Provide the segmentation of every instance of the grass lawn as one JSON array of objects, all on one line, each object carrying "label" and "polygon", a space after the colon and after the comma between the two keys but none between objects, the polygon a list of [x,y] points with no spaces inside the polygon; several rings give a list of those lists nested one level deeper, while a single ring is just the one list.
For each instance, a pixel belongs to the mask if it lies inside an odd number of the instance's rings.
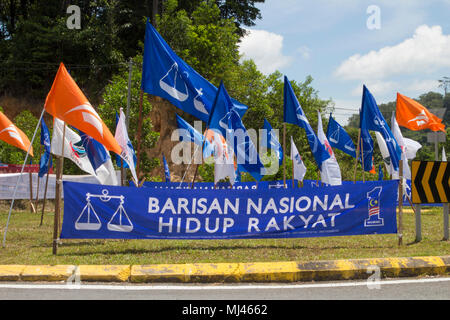
[{"label": "grass lawn", "polygon": [[[397,235],[382,235],[287,239],[241,240],[64,240],[59,247],[57,256],[52,254],[53,212],[47,212],[44,216],[44,225],[39,227],[40,213],[35,214],[22,210],[15,210],[11,217],[5,249],[0,247],[0,264],[150,264],[173,263],[230,262],[304,261],[361,258],[392,257],[450,255],[450,241],[442,241],[443,233],[443,219],[442,208],[427,210],[422,209],[422,234],[423,240],[419,243],[415,243],[415,222],[413,212],[405,206],[404,219],[404,245],[399,248]],[[0,210],[0,224],[3,238],[9,208]]]}]

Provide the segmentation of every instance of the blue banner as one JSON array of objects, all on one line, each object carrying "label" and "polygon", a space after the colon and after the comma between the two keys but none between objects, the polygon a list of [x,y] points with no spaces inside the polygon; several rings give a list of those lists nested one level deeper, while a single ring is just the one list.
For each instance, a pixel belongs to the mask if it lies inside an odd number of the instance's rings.
[{"label": "blue banner", "polygon": [[352,185],[314,188],[267,190],[198,190],[191,192],[184,190],[165,190],[86,184],[64,181],[64,217],[61,238],[94,239],[241,239],[274,238],[295,238],[396,233],[396,199],[398,186],[397,181],[378,181]]}]

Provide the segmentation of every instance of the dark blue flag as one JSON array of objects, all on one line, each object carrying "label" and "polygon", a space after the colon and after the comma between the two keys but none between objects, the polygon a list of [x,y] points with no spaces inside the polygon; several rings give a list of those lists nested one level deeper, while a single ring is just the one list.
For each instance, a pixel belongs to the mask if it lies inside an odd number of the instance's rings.
[{"label": "dark blue flag", "polygon": [[82,143],[89,160],[94,170],[95,171],[107,161],[110,157],[110,156],[106,149],[102,144],[86,134],[81,131],[79,131]]},{"label": "dark blue flag", "polygon": [[263,128],[267,131],[266,134],[266,140],[267,148],[273,150],[277,153],[279,161],[280,166],[281,165],[283,158],[283,151],[282,147],[277,138],[270,124],[267,120],[268,119],[264,119],[264,123]]},{"label": "dark blue flag", "polygon": [[332,148],[336,148],[342,151],[355,158],[356,158],[356,149],[354,144],[351,138],[345,130],[330,114],[327,130],[327,138]]},{"label": "dark blue flag", "polygon": [[382,167],[381,163],[379,166],[378,175],[378,180],[381,180],[379,181],[383,180],[384,176],[382,168]]},{"label": "dark blue flag", "polygon": [[359,162],[361,162],[361,154],[363,154],[364,164],[364,171],[371,171],[373,168],[373,140],[368,130],[362,129],[361,130],[361,143],[359,155]]},{"label": "dark blue flag", "polygon": [[165,157],[163,154],[163,160],[165,176],[165,182],[171,182],[170,177],[170,171]]},{"label": "dark blue flag", "polygon": [[213,105],[208,123],[208,128],[219,134],[226,139],[228,144],[233,146],[234,153],[241,171],[247,172],[257,181],[261,180],[265,169],[261,162],[255,146],[250,138],[237,110],[226,90],[222,82],[221,81],[218,92]]},{"label": "dark blue flag", "polygon": [[[166,99],[178,108],[192,115],[207,123],[211,108],[217,92],[217,88],[205,79],[181,59],[175,53],[158,33],[147,19],[145,38],[141,89],[147,93],[155,95]],[[236,111],[242,116],[246,111],[249,108],[235,100],[232,100]]]},{"label": "dark blue flag", "polygon": [[[204,158],[209,157],[214,152],[214,148],[212,144],[210,144],[208,140],[204,138],[204,136],[176,113],[176,119],[178,128],[187,131],[185,132],[180,132],[179,138],[181,142],[185,140],[190,141],[200,146],[203,146],[203,154]],[[204,142],[204,147],[203,145]]]},{"label": "dark blue flag", "polygon": [[51,149],[51,142],[49,130],[44,121],[44,119],[42,119],[41,124],[41,133],[40,142],[44,147],[44,152],[41,156],[40,160],[39,161],[39,171],[38,175],[39,177],[43,177],[48,171],[52,166],[52,159],[50,151]]},{"label": "dark blue flag", "polygon": [[319,140],[316,135],[304,113],[297,99],[289,81],[285,75],[284,80],[284,122],[293,124],[297,125],[305,130],[311,150],[315,159],[317,165],[321,170],[322,163],[330,157],[330,155],[323,145]]},{"label": "dark blue flag", "polygon": [[394,170],[398,171],[399,165],[399,160],[400,160],[402,151],[389,127],[386,122],[379,109],[373,96],[364,84],[363,91],[362,104],[360,122],[360,128],[368,130],[376,131],[380,132],[384,139],[390,155],[391,160]]}]

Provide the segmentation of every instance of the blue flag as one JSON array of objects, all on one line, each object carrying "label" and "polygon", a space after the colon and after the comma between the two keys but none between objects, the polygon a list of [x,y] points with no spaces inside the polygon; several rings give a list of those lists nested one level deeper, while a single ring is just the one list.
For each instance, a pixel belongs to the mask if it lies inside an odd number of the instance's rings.
[{"label": "blue flag", "polygon": [[[187,132],[180,133],[179,137],[180,141],[190,141],[200,146],[203,146],[203,154],[204,158],[210,157],[214,150],[213,145],[211,145],[209,141],[205,139],[204,135],[199,132],[187,122],[176,113],[176,119],[178,128],[186,131]],[[204,141],[204,146],[202,145]]]},{"label": "blue flag", "polygon": [[374,98],[364,84],[363,91],[362,104],[360,122],[360,128],[368,130],[376,131],[380,132],[384,139],[390,155],[391,160],[394,170],[398,171],[399,165],[399,160],[400,160],[402,151],[389,127],[386,122],[379,109]]},{"label": "blue flag", "polygon": [[[175,54],[175,53],[158,33],[147,19],[144,49],[142,79],[141,87],[143,91],[166,99],[178,108],[192,115],[207,123],[211,108],[217,92],[217,88],[205,79]],[[236,110],[241,117],[245,113],[248,107],[235,100],[232,100]]]},{"label": "blue flag", "polygon": [[356,158],[356,149],[354,144],[351,138],[345,130],[330,114],[327,130],[327,134],[326,135],[331,147],[336,148],[355,158]]},{"label": "blue flag", "polygon": [[373,167],[373,140],[368,130],[362,129],[361,130],[361,145],[359,155],[359,162],[361,162],[361,154],[363,154],[364,164],[364,171],[371,171]]},{"label": "blue flag", "polygon": [[271,149],[275,151],[278,155],[279,161],[280,166],[283,160],[283,151],[282,147],[273,131],[272,127],[269,122],[265,118],[263,128],[267,130],[266,141],[268,150],[269,149]]},{"label": "blue flag", "polygon": [[248,172],[255,180],[260,181],[264,171],[264,167],[260,160],[259,156],[255,147],[247,132],[247,131],[236,108],[226,90],[222,82],[221,82],[213,105],[208,123],[208,129],[214,130],[216,132],[226,139],[228,144],[232,144],[239,168],[241,171]]},{"label": "blue flag", "polygon": [[44,147],[44,152],[41,156],[40,160],[39,161],[39,171],[38,175],[39,177],[43,177],[48,171],[52,166],[52,159],[50,151],[51,149],[51,143],[49,130],[44,121],[44,119],[42,119],[41,124],[41,133],[40,142]]},{"label": "blue flag", "polygon": [[81,131],[79,131],[82,143],[89,160],[94,170],[95,171],[107,161],[110,157],[110,156],[106,149],[102,144],[86,134]]},{"label": "blue flag", "polygon": [[316,135],[314,131],[310,125],[298,101],[287,77],[285,75],[284,80],[284,122],[293,124],[297,125],[305,130],[311,150],[314,156],[316,163],[321,170],[322,162],[330,158],[330,155],[323,145],[319,140]]},{"label": "blue flag", "polygon": [[382,167],[381,163],[379,166],[378,175],[378,179],[379,181],[383,180],[384,176],[382,168]]},{"label": "blue flag", "polygon": [[163,153],[163,160],[165,176],[165,182],[171,182],[170,177],[170,171],[165,157]]}]

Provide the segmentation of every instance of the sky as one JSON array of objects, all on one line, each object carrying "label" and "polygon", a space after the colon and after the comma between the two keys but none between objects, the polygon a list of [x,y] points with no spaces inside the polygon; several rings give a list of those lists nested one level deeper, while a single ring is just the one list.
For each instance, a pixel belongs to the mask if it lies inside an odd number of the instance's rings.
[{"label": "sky", "polygon": [[354,0],[266,0],[264,4],[257,4],[263,18],[256,20],[256,26],[248,28],[248,34],[242,41],[240,48],[242,59],[249,58],[253,59],[261,72],[268,74],[276,70],[287,76],[289,80],[304,81],[309,74],[314,80],[312,85],[322,99],[331,99],[335,104],[334,118],[344,126],[348,118],[360,108],[363,83],[374,96],[378,104],[395,101],[397,91],[411,98],[416,98],[422,94],[432,91],[443,93],[443,89],[439,87],[438,79],[450,75],[450,0],[382,0],[378,1]]}]

